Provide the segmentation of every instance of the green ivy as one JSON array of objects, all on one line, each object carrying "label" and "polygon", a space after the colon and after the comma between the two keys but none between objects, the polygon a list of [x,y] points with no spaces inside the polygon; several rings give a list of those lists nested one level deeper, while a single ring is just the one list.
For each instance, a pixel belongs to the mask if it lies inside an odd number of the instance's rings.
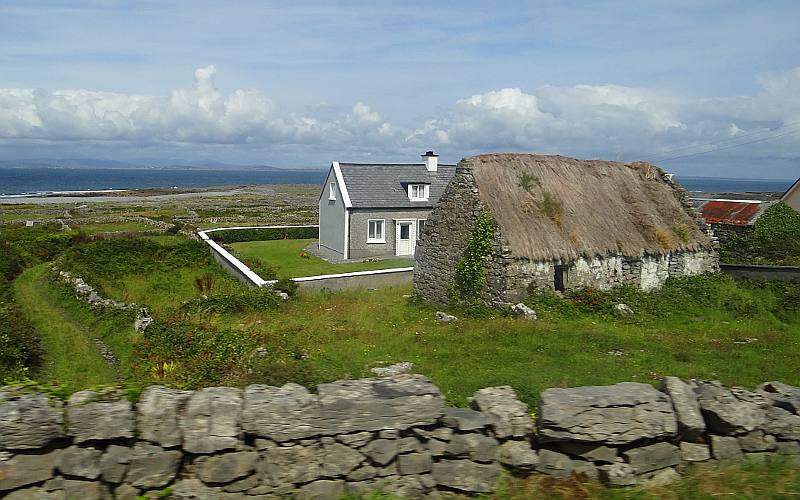
[{"label": "green ivy", "polygon": [[760,216],[756,222],[754,232],[755,242],[758,248],[760,256],[767,259],[784,262],[797,262],[800,258],[800,214],[782,201],[773,205]]},{"label": "green ivy", "polygon": [[494,237],[495,225],[488,211],[484,209],[477,218],[473,231],[468,240],[466,251],[456,268],[456,289],[460,299],[469,301],[478,298],[486,283],[486,277],[485,266],[491,254],[492,244]]}]

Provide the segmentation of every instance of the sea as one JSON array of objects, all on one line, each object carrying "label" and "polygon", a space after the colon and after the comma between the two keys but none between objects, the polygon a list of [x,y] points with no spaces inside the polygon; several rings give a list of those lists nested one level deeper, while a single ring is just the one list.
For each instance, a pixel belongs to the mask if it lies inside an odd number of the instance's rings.
[{"label": "sea", "polygon": [[92,191],[161,188],[190,188],[263,184],[323,184],[327,172],[320,170],[279,170],[185,169],[92,169],[31,167],[19,168],[0,167],[0,197],[12,195],[80,191]]},{"label": "sea", "polygon": [[[94,191],[155,188],[190,188],[263,184],[322,184],[326,175],[326,170],[262,170],[202,169],[90,169],[33,167],[19,168],[0,167],[0,197],[76,191]],[[676,177],[688,192],[784,192],[791,186],[793,180],[719,178],[707,177],[688,177]]]}]

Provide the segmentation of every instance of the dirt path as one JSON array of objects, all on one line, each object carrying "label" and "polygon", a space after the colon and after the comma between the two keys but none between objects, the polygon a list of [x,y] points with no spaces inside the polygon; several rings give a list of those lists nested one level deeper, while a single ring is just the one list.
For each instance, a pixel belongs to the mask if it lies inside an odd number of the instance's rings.
[{"label": "dirt path", "polygon": [[44,342],[46,354],[42,372],[37,378],[43,381],[54,381],[67,388],[75,390],[102,384],[114,384],[117,378],[117,370],[101,353],[101,347],[97,344],[98,340],[91,338],[86,332],[86,328],[74,319],[54,301],[49,283],[43,278],[50,264],[43,264],[27,270],[14,282],[14,293],[17,302]]}]

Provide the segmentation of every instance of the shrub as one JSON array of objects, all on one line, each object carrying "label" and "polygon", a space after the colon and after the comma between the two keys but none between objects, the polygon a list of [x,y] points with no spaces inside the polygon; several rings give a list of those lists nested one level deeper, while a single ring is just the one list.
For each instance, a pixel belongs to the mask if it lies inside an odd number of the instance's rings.
[{"label": "shrub", "polygon": [[488,211],[483,210],[477,218],[473,231],[468,240],[466,250],[464,255],[457,265],[456,270],[456,283],[454,291],[458,298],[466,301],[477,299],[485,286],[486,278],[485,266],[491,254],[492,243],[494,238],[495,225]]},{"label": "shrub", "polygon": [[272,310],[277,308],[281,302],[281,300],[272,289],[266,288],[260,289],[250,289],[212,295],[205,298],[198,298],[183,305],[181,309],[186,312],[196,313],[199,312],[209,312],[221,314],[252,311]]},{"label": "shrub", "polygon": [[284,239],[309,239],[318,238],[319,233],[317,227],[303,227],[299,228],[281,228],[259,229],[248,229],[225,231],[218,231],[211,233],[212,240],[222,243],[229,243],[251,241],[264,241]]},{"label": "shrub", "polygon": [[291,297],[296,296],[299,286],[297,283],[288,278],[282,278],[273,285],[274,290],[280,290],[286,293]]},{"label": "shrub", "polygon": [[760,257],[773,260],[786,260],[790,259],[800,262],[800,223],[800,214],[783,202],[778,202],[765,211],[755,223],[754,236]]}]

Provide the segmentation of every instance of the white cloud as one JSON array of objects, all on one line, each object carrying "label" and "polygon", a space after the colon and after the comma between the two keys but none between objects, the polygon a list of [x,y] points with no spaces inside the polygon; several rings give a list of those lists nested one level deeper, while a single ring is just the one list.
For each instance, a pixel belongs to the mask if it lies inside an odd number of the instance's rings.
[{"label": "white cloud", "polygon": [[[196,69],[193,87],[177,89],[164,96],[113,93],[82,90],[0,89],[0,140],[5,144],[35,140],[66,144],[91,141],[121,142],[155,148],[190,144],[200,149],[217,145],[280,150],[285,157],[315,151],[344,159],[411,155],[432,147],[456,158],[483,151],[514,150],[549,152],[578,156],[633,159],[669,156],[676,149],[722,141],[759,133],[765,137],[778,126],[800,126],[800,67],[781,74],[759,76],[760,90],[753,95],[726,97],[690,98],[650,89],[610,85],[545,86],[529,91],[518,88],[503,88],[459,99],[433,115],[423,116],[419,123],[394,124],[370,106],[360,101],[349,107],[326,106],[301,114],[284,109],[258,90],[236,90],[225,96],[214,84],[215,66]],[[735,152],[744,158],[769,155],[784,158],[797,157],[800,134],[788,135],[780,141],[766,142]]]}]

